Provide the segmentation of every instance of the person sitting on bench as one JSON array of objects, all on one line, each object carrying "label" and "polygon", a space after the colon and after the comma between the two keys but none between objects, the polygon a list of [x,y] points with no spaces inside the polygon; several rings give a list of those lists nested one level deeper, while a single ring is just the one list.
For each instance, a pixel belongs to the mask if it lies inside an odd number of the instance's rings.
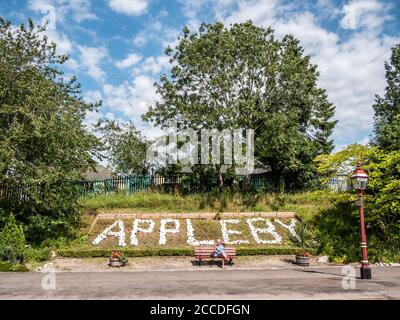
[{"label": "person sitting on bench", "polygon": [[218,258],[222,258],[222,267],[224,270],[225,266],[225,260],[229,260],[226,253],[224,243],[219,239],[218,238],[215,242],[215,249],[213,255],[214,257]]}]

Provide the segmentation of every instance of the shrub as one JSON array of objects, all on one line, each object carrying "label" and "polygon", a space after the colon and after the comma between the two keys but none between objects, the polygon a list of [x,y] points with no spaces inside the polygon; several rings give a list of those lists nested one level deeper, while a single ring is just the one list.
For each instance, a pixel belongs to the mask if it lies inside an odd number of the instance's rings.
[{"label": "shrub", "polygon": [[46,261],[50,259],[51,257],[51,252],[50,248],[45,247],[43,248],[35,248],[28,246],[28,248],[26,248],[24,257],[26,261],[33,262],[33,261],[37,262]]},{"label": "shrub", "polygon": [[15,219],[12,213],[8,218],[4,228],[0,233],[0,259],[7,261],[12,263],[23,262],[24,258],[25,248],[26,242],[25,237],[22,226],[17,224]]},{"label": "shrub", "polygon": [[352,199],[347,193],[346,197],[342,196],[337,199],[332,207],[321,211],[320,213],[313,217],[311,221],[314,226],[316,238],[318,239],[318,252],[329,256],[334,261],[350,262],[359,260],[360,255],[359,238],[359,217],[357,208],[355,204],[355,199]]},{"label": "shrub", "polygon": [[24,265],[18,264],[14,264],[7,262],[0,261],[0,272],[27,272],[30,270]]},{"label": "shrub", "polygon": [[[86,103],[80,90],[80,86],[75,77],[71,77],[70,81],[65,81],[61,70],[68,57],[58,54],[55,45],[45,37],[45,27],[35,25],[29,18],[29,25],[22,24],[18,27],[0,17],[0,47],[2,51],[2,57],[0,61],[0,89],[2,93],[0,125],[0,184],[7,187],[7,198],[1,205],[14,215],[17,221],[23,225],[28,240],[38,242],[46,238],[68,233],[77,226],[78,217],[76,207],[79,194],[77,186],[70,183],[81,178],[84,171],[90,166],[94,166],[93,156],[100,150],[100,140],[87,130],[82,122],[86,113],[97,108],[100,103]],[[14,82],[18,77],[18,84]]]},{"label": "shrub", "polygon": [[366,205],[366,221],[371,230],[370,232],[378,237],[391,247],[399,249],[400,245],[400,151],[388,152],[390,153],[378,149],[374,149],[371,155],[369,164],[365,167],[368,171],[370,176],[369,183],[367,190]]},{"label": "shrub", "polygon": [[[146,249],[126,249],[118,250],[123,255],[127,257],[161,256],[194,256],[194,248],[148,248]],[[243,256],[252,255],[259,255],[294,254],[298,252],[299,248],[297,247],[243,247],[237,248],[237,255]],[[112,249],[97,249],[90,248],[86,249],[60,249],[56,252],[61,256],[66,257],[77,257],[81,258],[94,257],[108,257],[112,254]]]}]

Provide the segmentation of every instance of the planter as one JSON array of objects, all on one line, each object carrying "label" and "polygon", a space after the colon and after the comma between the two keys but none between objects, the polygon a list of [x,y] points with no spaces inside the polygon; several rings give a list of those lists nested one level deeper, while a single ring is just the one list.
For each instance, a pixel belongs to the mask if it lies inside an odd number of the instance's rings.
[{"label": "planter", "polygon": [[310,256],[306,256],[296,255],[295,260],[296,258],[296,264],[302,266],[309,266],[310,262]]},{"label": "planter", "polygon": [[121,259],[117,258],[116,259],[110,258],[109,262],[109,266],[116,267],[120,267],[122,265],[120,260]]}]

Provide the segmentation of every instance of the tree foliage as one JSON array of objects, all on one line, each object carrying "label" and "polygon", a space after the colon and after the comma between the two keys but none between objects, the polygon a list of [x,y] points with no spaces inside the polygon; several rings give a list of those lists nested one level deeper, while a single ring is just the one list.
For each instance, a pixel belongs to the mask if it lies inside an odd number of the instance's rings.
[{"label": "tree foliage", "polygon": [[342,150],[331,154],[322,154],[317,156],[314,160],[317,168],[317,172],[320,179],[324,186],[328,181],[339,173],[348,174],[352,172],[358,162],[365,163],[370,153],[370,147],[368,146],[357,144],[351,144]]},{"label": "tree foliage", "polygon": [[40,238],[70,229],[78,220],[76,213],[76,195],[70,181],[81,177],[88,166],[93,165],[93,157],[96,153],[98,141],[94,135],[88,133],[82,122],[87,111],[94,110],[99,104],[88,104],[83,101],[80,88],[75,77],[68,79],[64,77],[60,67],[69,57],[57,54],[55,44],[50,42],[44,33],[44,27],[37,27],[30,20],[28,25],[13,26],[10,22],[0,19],[0,185],[9,188],[17,186],[29,197],[22,204],[17,197],[12,203],[17,219],[25,223],[30,238]]},{"label": "tree foliage", "polygon": [[375,148],[370,152],[368,164],[364,167],[368,170],[369,176],[369,181],[367,190],[366,213],[366,221],[369,222],[373,231],[380,239],[384,239],[391,246],[395,245],[397,249],[400,248],[400,152],[396,151],[389,152]]},{"label": "tree foliage", "polygon": [[198,131],[203,128],[222,130],[226,129],[251,128],[255,130],[255,156],[262,164],[270,166],[274,173],[283,177],[295,177],[296,182],[304,183],[314,177],[314,169],[313,158],[318,154],[330,152],[334,146],[330,138],[335,122],[331,120],[334,113],[334,106],[328,102],[325,91],[317,86],[318,68],[310,63],[310,57],[305,55],[299,41],[289,35],[280,40],[276,39],[271,28],[266,29],[253,25],[251,21],[226,28],[222,23],[202,24],[197,33],[192,33],[185,27],[183,37],[174,49],[168,47],[165,52],[169,57],[172,65],[170,77],[164,74],[156,85],[162,101],[151,107],[144,118],[162,127],[168,125],[169,120],[176,120],[181,128],[190,128]]},{"label": "tree foliage", "polygon": [[25,237],[22,226],[18,225],[12,213],[7,219],[6,223],[4,227],[0,232],[0,260],[11,262],[11,263],[22,262],[24,258],[25,247],[26,243]]},{"label": "tree foliage", "polygon": [[[387,151],[374,146],[372,147],[355,144],[348,146],[343,150],[333,154],[320,156],[316,158],[318,173],[325,184],[337,171],[344,167],[349,175],[354,170],[357,162],[361,162],[363,168],[368,172],[369,178],[365,200],[365,219],[368,226],[368,232],[374,242],[374,246],[390,246],[393,250],[400,247],[400,242],[400,152],[396,151],[387,152]],[[344,206],[351,208],[356,203],[356,197],[354,193],[348,200],[344,195],[337,197],[345,199]],[[355,210],[354,216],[358,219],[358,210]],[[328,236],[333,236],[330,232]]]},{"label": "tree foliage", "polygon": [[374,122],[375,136],[375,144],[381,148],[387,150],[400,150],[400,43],[392,49],[390,61],[385,63],[387,85],[385,93],[383,97],[377,95],[373,106],[375,114]]},{"label": "tree foliage", "polygon": [[135,125],[131,122],[123,124],[117,122],[113,120],[101,120],[97,125],[97,130],[102,136],[102,141],[104,144],[107,151],[106,157],[108,158],[113,169],[116,173],[124,175],[140,175],[148,173],[149,165],[146,161],[146,153],[150,142],[141,135],[140,131],[136,129]]}]

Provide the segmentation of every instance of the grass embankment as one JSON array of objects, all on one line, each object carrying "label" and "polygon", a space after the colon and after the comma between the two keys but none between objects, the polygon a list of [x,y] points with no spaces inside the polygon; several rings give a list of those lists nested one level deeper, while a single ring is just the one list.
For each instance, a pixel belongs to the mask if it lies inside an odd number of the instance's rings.
[{"label": "grass embankment", "polygon": [[[96,213],[162,212],[190,213],[195,212],[229,212],[292,211],[306,221],[310,220],[321,212],[332,208],[332,199],[336,196],[329,192],[316,191],[293,194],[247,194],[243,195],[227,194],[214,195],[210,194],[178,195],[146,192],[129,195],[121,194],[113,194],[81,199],[80,203],[84,211],[82,227],[80,231],[81,235],[79,239],[60,246],[57,251],[60,255],[73,257],[108,256],[112,249],[119,249],[128,256],[167,255],[193,255],[193,248],[187,245],[185,220],[181,220],[181,232],[177,235],[168,234],[167,246],[158,246],[159,228],[159,220],[153,219],[156,223],[153,234],[138,234],[139,246],[135,247],[130,246],[130,235],[133,221],[128,219],[124,222],[127,247],[123,248],[117,246],[117,240],[113,237],[105,240],[97,246],[93,246],[90,241],[114,221],[99,219],[89,235],[88,232],[93,221]],[[276,229],[283,239],[282,243],[278,245],[262,245],[255,243],[244,218],[240,223],[231,227],[241,232],[239,238],[249,240],[249,244],[236,245],[239,255],[265,254],[292,254],[297,252],[298,248],[288,239],[287,231],[272,221]],[[219,222],[215,220],[192,219],[197,240],[222,238]],[[262,235],[263,239],[268,239],[268,236]],[[281,220],[285,223],[289,223],[289,220]]]},{"label": "grass embankment", "polygon": [[[191,224],[194,230],[194,235],[197,240],[209,240],[222,239],[221,225],[218,220],[210,219],[191,219]],[[150,233],[145,233],[141,232],[136,234],[138,242],[137,248],[153,248],[158,246],[160,234],[159,230],[161,225],[160,219],[152,218],[151,220],[155,223],[154,230]],[[191,246],[187,244],[187,228],[185,219],[176,219],[179,223],[179,232],[175,234],[167,233],[165,246],[176,248],[187,248]],[[247,223],[246,219],[240,218],[238,224],[228,224],[228,228],[240,233],[238,234],[231,234],[229,237],[230,241],[241,240],[247,241],[252,246],[261,246],[254,241]],[[90,243],[105,229],[112,224],[116,220],[101,219],[97,221],[88,237]],[[270,219],[277,233],[281,236],[282,240],[281,244],[285,246],[293,244],[289,238],[287,230],[279,224],[274,221],[274,219]],[[129,246],[132,229],[133,219],[121,219],[124,225],[125,237],[125,243]],[[109,248],[113,248],[118,246],[118,241],[117,237],[109,237],[99,243],[96,247]],[[254,227],[259,228],[266,228],[265,221],[258,221],[253,223]],[[275,238],[269,234],[260,234],[259,237],[263,240],[274,240]],[[286,224],[290,224],[290,219],[278,219]],[[169,223],[166,228],[175,228],[175,224]],[[149,224],[145,223],[141,227],[147,228]],[[116,226],[115,230],[119,230]]]},{"label": "grass embankment", "polygon": [[[182,213],[201,212],[228,212],[291,211],[312,227],[317,243],[314,252],[321,255],[328,255],[332,261],[340,263],[359,261],[360,252],[359,241],[359,217],[355,195],[344,193],[334,193],[327,191],[315,191],[291,194],[254,194],[240,195],[224,194],[220,195],[200,194],[186,196],[156,193],[141,193],[130,195],[109,195],[90,198],[83,198],[79,201],[83,209],[82,222],[76,238],[72,240],[63,238],[55,240],[48,240],[40,246],[44,253],[54,250],[60,255],[68,257],[108,257],[115,245],[94,247],[91,243],[96,232],[100,233],[109,221],[100,222],[89,235],[88,233],[97,213],[162,212],[178,212]],[[193,248],[171,238],[168,234],[166,246],[159,246],[157,241],[159,225],[155,227],[154,232],[147,240],[138,236],[141,246],[136,248],[129,245],[132,221],[125,221],[127,246],[119,249],[128,256],[171,255],[193,255]],[[371,262],[381,261],[386,262],[400,261],[400,253],[387,246],[375,237],[368,233],[368,242],[369,258]],[[265,254],[293,254],[298,250],[289,242],[284,241],[281,245],[258,246],[254,242],[241,246],[237,246],[239,255]],[[197,240],[221,238],[219,232],[209,233],[203,232],[201,227],[194,222],[195,233]],[[238,227],[246,237],[245,223]],[[181,236],[186,234],[186,227],[182,224]],[[205,231],[212,230],[213,226],[206,226]]]},{"label": "grass embankment", "polygon": [[[103,240],[98,245],[93,245],[92,242],[100,233],[115,222],[115,220],[109,219],[99,219],[93,226],[89,234],[87,232],[91,219],[87,219],[81,232],[86,235],[73,245],[59,247],[58,252],[61,256],[70,257],[90,257],[109,256],[112,250],[115,249],[122,251],[126,256],[148,256],[152,255],[165,256],[189,256],[193,255],[193,247],[187,243],[187,227],[185,219],[176,219],[179,223],[179,232],[174,234],[168,233],[166,237],[167,241],[165,245],[159,245],[161,223],[159,218],[150,218],[155,224],[153,231],[150,233],[141,232],[136,234],[138,244],[133,247],[130,243],[133,226],[133,219],[122,218],[125,235],[125,240],[126,246],[122,247],[118,245],[118,238],[114,236],[110,236]],[[281,236],[281,243],[272,245],[258,244],[252,236],[246,218],[238,218],[239,223],[230,225],[229,228],[235,230],[240,233],[230,235],[230,240],[245,240],[247,243],[236,245],[238,255],[275,254],[293,254],[299,250],[293,243],[288,234],[288,230],[278,223],[274,219],[270,219],[275,228],[276,232]],[[222,238],[221,226],[219,221],[214,219],[191,219],[191,224],[194,230],[194,235],[197,240],[210,240]],[[269,234],[260,234],[259,237],[264,240],[274,240],[275,238]],[[253,225],[257,228],[265,228],[265,221],[256,221]],[[292,219],[278,219],[283,223],[289,225]],[[141,227],[148,228],[148,224],[144,223]],[[175,225],[173,223],[166,228],[173,228]],[[113,231],[119,231],[117,225]]]},{"label": "grass embankment", "polygon": [[80,203],[85,213],[105,213],[110,212],[114,213],[127,212],[179,212],[243,212],[248,211],[252,212],[261,211],[293,211],[304,219],[308,219],[322,211],[332,207],[332,199],[338,195],[329,192],[323,191],[316,191],[312,192],[308,192],[289,194],[267,194],[263,193],[255,194],[223,194],[215,195],[209,194],[179,195],[147,192],[128,195],[122,194],[112,194],[93,197],[81,198]]},{"label": "grass embankment", "polygon": [[[356,195],[347,193],[335,193],[328,191],[314,191],[289,194],[269,194],[263,193],[238,195],[228,194],[213,195],[213,194],[178,195],[154,193],[141,193],[129,195],[108,195],[81,199],[80,203],[86,213],[85,217],[86,223],[90,222],[94,213],[161,212],[225,212],[290,211],[294,212],[313,229],[317,243],[315,250],[319,255],[328,255],[332,261],[340,263],[359,261],[360,252],[359,241],[359,216],[356,204]],[[368,245],[370,262],[380,261],[389,262],[400,260],[400,253],[392,248],[388,247],[379,239],[368,233]],[[156,249],[151,249],[158,254],[162,254]],[[272,252],[269,248],[265,252]]]}]

